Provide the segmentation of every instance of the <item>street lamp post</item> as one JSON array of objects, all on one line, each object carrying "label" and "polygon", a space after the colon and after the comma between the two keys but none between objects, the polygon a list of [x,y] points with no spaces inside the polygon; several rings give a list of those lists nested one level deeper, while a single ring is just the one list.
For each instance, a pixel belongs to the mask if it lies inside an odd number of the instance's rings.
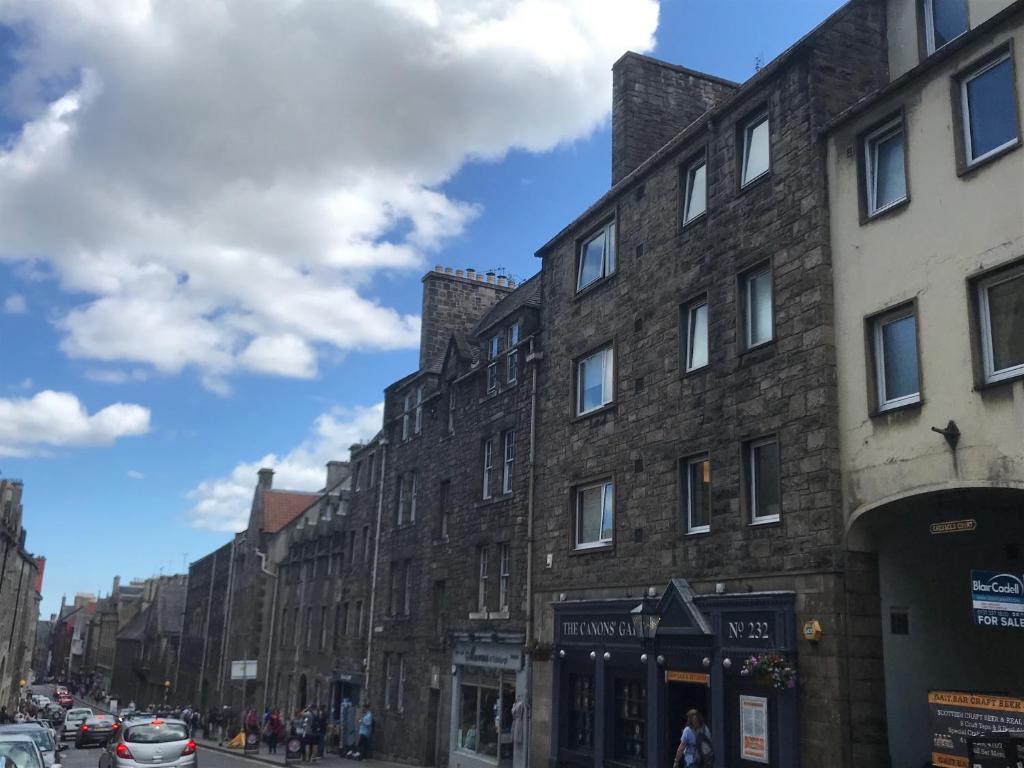
[{"label": "street lamp post", "polygon": [[658,607],[658,603],[653,597],[654,590],[652,588],[631,611],[630,616],[635,634],[640,644],[641,652],[640,661],[644,665],[647,691],[647,710],[645,714],[647,729],[645,737],[644,754],[647,765],[651,765],[657,750],[657,737],[654,728],[650,727],[657,719],[657,703],[658,698],[655,694],[658,677],[658,663],[656,659],[653,664],[649,657],[649,652],[658,650],[654,643],[662,617]]},{"label": "street lamp post", "polygon": [[168,704],[169,694],[172,685],[170,680],[165,680],[163,684],[165,692],[164,697],[164,702],[165,706]]},{"label": "street lamp post", "polygon": [[657,602],[652,598],[645,595],[637,606],[632,609],[630,615],[635,634],[640,643],[642,654],[646,655],[649,648],[649,644],[653,643],[662,617],[658,610]]}]

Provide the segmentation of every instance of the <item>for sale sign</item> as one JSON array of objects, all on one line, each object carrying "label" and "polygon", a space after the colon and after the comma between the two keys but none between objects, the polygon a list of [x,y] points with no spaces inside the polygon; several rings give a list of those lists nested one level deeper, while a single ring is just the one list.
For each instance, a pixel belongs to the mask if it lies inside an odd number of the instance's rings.
[{"label": "for sale sign", "polygon": [[931,728],[932,750],[932,763],[942,768],[970,768],[968,740],[983,740],[1009,732],[1018,732],[1024,730],[1024,699],[1010,697],[946,691],[932,691],[928,695]]},{"label": "for sale sign", "polygon": [[1018,574],[981,570],[971,570],[972,605],[975,625],[1016,629],[1024,629],[1024,578]]}]

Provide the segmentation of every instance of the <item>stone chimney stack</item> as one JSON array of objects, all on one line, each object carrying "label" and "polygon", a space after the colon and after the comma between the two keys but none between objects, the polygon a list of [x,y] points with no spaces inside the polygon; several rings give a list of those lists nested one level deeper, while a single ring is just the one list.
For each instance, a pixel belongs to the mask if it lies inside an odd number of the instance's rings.
[{"label": "stone chimney stack", "polygon": [[258,472],[258,487],[262,490],[271,490],[273,486],[273,480],[274,470],[270,468],[261,468]]},{"label": "stone chimney stack", "polygon": [[326,489],[329,490],[345,480],[350,475],[350,462],[336,460],[327,462],[326,467]]},{"label": "stone chimney stack", "polygon": [[613,66],[612,143],[612,182],[613,186],[635,169],[680,131],[737,90],[738,84],[628,51]]},{"label": "stone chimney stack", "polygon": [[512,286],[498,284],[492,272],[489,279],[484,279],[485,275],[471,268],[467,269],[464,278],[460,269],[453,274],[451,269],[438,266],[423,277],[423,295],[419,370],[426,369],[443,358],[451,333],[458,331],[467,332],[473,328],[487,310],[511,292]]}]

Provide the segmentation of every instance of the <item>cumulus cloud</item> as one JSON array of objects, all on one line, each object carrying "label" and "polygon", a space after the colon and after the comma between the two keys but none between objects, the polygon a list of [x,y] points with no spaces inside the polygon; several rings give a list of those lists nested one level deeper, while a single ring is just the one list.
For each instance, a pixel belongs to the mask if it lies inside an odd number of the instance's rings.
[{"label": "cumulus cloud", "polygon": [[247,523],[258,470],[263,467],[274,468],[274,488],[303,491],[316,491],[324,487],[326,462],[333,460],[347,460],[349,448],[352,444],[370,439],[381,429],[383,414],[383,402],[372,406],[358,406],[354,408],[336,408],[322,414],[315,420],[310,435],[299,444],[284,454],[270,453],[257,460],[241,462],[229,473],[221,477],[202,481],[186,495],[194,504],[187,515],[193,527],[228,532],[241,530]]},{"label": "cumulus cloud", "polygon": [[139,471],[135,470],[129,470],[125,473],[129,479],[136,480],[141,480],[145,478],[145,474]]},{"label": "cumulus cloud", "polygon": [[112,404],[90,415],[74,394],[45,390],[30,398],[14,399],[0,399],[0,455],[25,457],[38,454],[50,447],[109,445],[119,438],[145,434],[150,429],[150,410],[139,405],[119,403]]},{"label": "cumulus cloud", "polygon": [[439,187],[469,159],[498,159],[513,147],[540,152],[588,134],[608,116],[611,64],[625,49],[650,50],[659,12],[656,0],[378,0],[344,4],[325,0],[109,0],[8,0],[0,5],[0,22],[20,30],[15,72],[0,88],[0,108],[25,127],[0,148],[0,258],[45,264],[78,303],[59,318],[63,350],[70,356],[123,364],[142,364],[169,374],[194,366],[215,389],[237,370],[300,377],[315,376],[318,357],[326,352],[413,347],[418,339],[419,317],[403,314],[370,293],[369,282],[379,270],[418,270],[478,213],[474,204],[446,196]]},{"label": "cumulus cloud", "polygon": [[5,299],[3,305],[3,311],[7,314],[24,314],[27,310],[27,303],[25,297],[19,294],[12,294]]}]

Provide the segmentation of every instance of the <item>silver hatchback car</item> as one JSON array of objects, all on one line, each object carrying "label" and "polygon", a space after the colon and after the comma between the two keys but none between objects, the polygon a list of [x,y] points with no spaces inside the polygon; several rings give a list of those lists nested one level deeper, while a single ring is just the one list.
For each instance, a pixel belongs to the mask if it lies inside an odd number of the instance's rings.
[{"label": "silver hatchback car", "polygon": [[133,719],[125,722],[117,735],[108,742],[99,760],[99,768],[152,768],[156,766],[163,768],[198,768],[197,745],[190,737],[188,728],[182,720],[156,718],[152,719]]}]

